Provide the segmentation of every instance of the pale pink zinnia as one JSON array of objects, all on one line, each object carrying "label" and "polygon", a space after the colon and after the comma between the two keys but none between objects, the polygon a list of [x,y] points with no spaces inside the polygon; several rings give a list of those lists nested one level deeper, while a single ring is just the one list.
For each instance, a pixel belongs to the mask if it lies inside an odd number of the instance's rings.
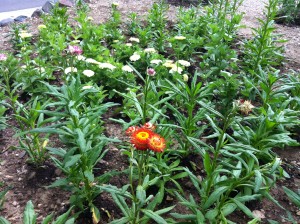
[{"label": "pale pink zinnia", "polygon": [[153,68],[149,68],[148,70],[147,68],[147,73],[149,76],[153,76],[157,73],[156,72]]},{"label": "pale pink zinnia", "polygon": [[0,55],[0,61],[5,61],[7,59],[7,55],[2,53]]},{"label": "pale pink zinnia", "polygon": [[80,55],[84,52],[83,51],[80,47],[75,45],[76,46],[69,45],[68,47],[68,51],[72,54],[76,55]]}]

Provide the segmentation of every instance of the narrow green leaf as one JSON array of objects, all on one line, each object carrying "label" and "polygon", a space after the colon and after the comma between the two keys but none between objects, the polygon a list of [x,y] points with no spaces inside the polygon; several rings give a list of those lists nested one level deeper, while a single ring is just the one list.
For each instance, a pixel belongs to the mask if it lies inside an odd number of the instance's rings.
[{"label": "narrow green leaf", "polygon": [[8,220],[7,221],[4,217],[0,216],[0,224],[11,224]]},{"label": "narrow green leaf", "polygon": [[259,170],[255,170],[254,173],[255,171],[255,183],[254,192],[256,193],[260,190],[263,180],[262,175]]},{"label": "narrow green leaf", "polygon": [[28,201],[25,208],[23,219],[24,224],[35,224],[36,222],[36,213],[35,215],[34,207],[31,201]]},{"label": "narrow green leaf", "polygon": [[167,224],[167,222],[160,216],[151,210],[142,209],[141,211],[148,217],[152,219],[158,223],[161,224]]},{"label": "narrow green leaf", "polygon": [[209,208],[210,206],[218,200],[219,200],[220,196],[228,189],[228,186],[222,186],[224,187],[220,187],[215,190],[209,197],[205,203],[203,207],[205,209]]},{"label": "narrow green leaf", "polygon": [[77,155],[76,155],[69,157],[68,161],[65,163],[65,168],[67,168],[73,165],[79,161],[81,157],[81,155],[79,154]]}]

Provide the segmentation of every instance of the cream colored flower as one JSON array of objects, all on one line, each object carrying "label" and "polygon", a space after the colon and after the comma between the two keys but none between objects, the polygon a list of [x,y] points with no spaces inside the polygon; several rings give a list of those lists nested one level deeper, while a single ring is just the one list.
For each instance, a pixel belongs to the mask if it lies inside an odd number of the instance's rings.
[{"label": "cream colored flower", "polygon": [[109,69],[113,71],[116,67],[113,65],[109,63],[99,63],[99,68],[101,69],[105,69],[105,68]]},{"label": "cream colored flower", "polygon": [[175,36],[174,39],[179,40],[185,40],[187,38],[183,36]]},{"label": "cream colored flower", "polygon": [[254,108],[256,107],[251,104],[251,101],[246,100],[242,102],[241,102],[240,106],[238,107],[240,107],[240,111],[245,114],[248,115],[249,113],[250,112],[251,112],[253,108]]},{"label": "cream colored flower", "polygon": [[42,24],[40,25],[38,25],[38,29],[41,30],[46,28],[46,25]]},{"label": "cream colored flower", "polygon": [[163,62],[161,61],[163,60],[158,59],[154,59],[149,62],[152,64],[156,64],[157,65]]},{"label": "cream colored flower", "polygon": [[113,2],[112,5],[117,7],[118,5],[119,7],[119,3],[115,2]]},{"label": "cream colored flower", "polygon": [[93,86],[87,85],[85,86],[84,87],[83,85],[82,90],[90,89],[94,87]]},{"label": "cream colored flower", "polygon": [[191,65],[190,62],[189,62],[185,60],[178,60],[178,63],[183,66],[188,67]]},{"label": "cream colored flower", "polygon": [[118,43],[120,41],[118,40],[113,40],[113,43]]},{"label": "cream colored flower", "polygon": [[126,43],[125,45],[129,47],[133,46],[132,45],[132,43]]},{"label": "cream colored flower", "polygon": [[130,36],[129,41],[134,42],[140,43],[139,42],[141,41],[139,39],[134,37],[131,37]]},{"label": "cream colored flower", "polygon": [[168,72],[172,74],[173,74],[177,72],[177,73],[181,74],[183,70],[182,68],[174,64],[173,65],[170,71]]},{"label": "cream colored flower", "polygon": [[35,69],[39,71],[39,72],[44,73],[45,72],[45,68],[41,67],[39,67]]},{"label": "cream colored flower", "polygon": [[122,67],[122,71],[129,72],[133,72],[133,70],[130,66],[126,65]]},{"label": "cream colored flower", "polygon": [[186,74],[184,74],[183,77],[184,82],[187,82],[189,79],[188,75]]},{"label": "cream colored flower", "polygon": [[168,68],[172,68],[174,65],[173,61],[171,60],[166,60],[164,64],[162,65]]},{"label": "cream colored flower", "polygon": [[64,71],[65,74],[67,74],[71,72],[77,72],[77,68],[75,67],[67,67]]},{"label": "cream colored flower", "polygon": [[91,58],[88,58],[84,60],[88,63],[95,64],[99,65],[101,63],[97,61],[96,60]]},{"label": "cream colored flower", "polygon": [[20,33],[20,37],[23,39],[27,38],[32,37],[32,34],[25,31]]},{"label": "cream colored flower", "polygon": [[87,58],[82,55],[77,55],[76,58],[77,60],[82,61],[87,60],[85,59]]},{"label": "cream colored flower", "polygon": [[153,48],[147,48],[143,50],[145,51],[143,52],[148,53],[154,53],[157,51]]},{"label": "cream colored flower", "polygon": [[88,17],[87,18],[88,21],[93,21],[94,19],[90,16]]},{"label": "cream colored flower", "polygon": [[142,57],[138,54],[134,53],[130,58],[131,61],[136,61],[140,59]]},{"label": "cream colored flower", "polygon": [[94,76],[95,72],[91,70],[84,70],[83,73],[85,76],[90,77]]}]

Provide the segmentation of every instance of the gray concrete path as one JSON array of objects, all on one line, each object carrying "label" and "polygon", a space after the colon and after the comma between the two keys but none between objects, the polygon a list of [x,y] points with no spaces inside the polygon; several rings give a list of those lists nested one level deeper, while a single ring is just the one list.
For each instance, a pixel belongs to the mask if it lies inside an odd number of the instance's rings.
[{"label": "gray concrete path", "polygon": [[48,0],[0,0],[0,13],[3,12],[7,12],[19,10],[33,8],[44,6],[42,5]]}]

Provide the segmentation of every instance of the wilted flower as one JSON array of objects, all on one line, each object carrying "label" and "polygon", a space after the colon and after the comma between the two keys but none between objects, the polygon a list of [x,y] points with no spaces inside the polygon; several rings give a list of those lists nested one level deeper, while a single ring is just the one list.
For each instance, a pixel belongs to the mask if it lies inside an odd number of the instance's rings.
[{"label": "wilted flower", "polygon": [[46,25],[42,24],[40,25],[38,25],[38,29],[41,30],[46,28]]},{"label": "wilted flower", "polygon": [[187,38],[183,36],[175,36],[174,39],[177,40],[185,40]]},{"label": "wilted flower", "polygon": [[84,70],[83,73],[85,76],[90,77],[94,76],[95,72],[91,70]]},{"label": "wilted flower", "polygon": [[178,60],[178,63],[183,66],[188,67],[191,65],[190,62],[189,62],[185,60]]},{"label": "wilted flower", "polygon": [[247,115],[251,112],[253,108],[255,108],[255,106],[254,106],[250,103],[252,102],[247,100],[241,99],[236,101],[235,100],[234,105],[238,107],[243,114]]},{"label": "wilted flower", "polygon": [[133,70],[130,66],[126,65],[122,67],[122,71],[129,72],[133,72]]},{"label": "wilted flower", "polygon": [[77,72],[77,68],[75,67],[67,67],[64,71],[65,74],[67,74],[71,72]]},{"label": "wilted flower", "polygon": [[186,83],[189,79],[189,78],[187,74],[185,74],[183,75],[183,79]]},{"label": "wilted flower", "polygon": [[153,48],[147,48],[143,50],[145,51],[143,52],[148,53],[154,53],[157,51]]},{"label": "wilted flower", "polygon": [[140,128],[136,126],[132,126],[128,128],[125,132],[125,134],[129,136],[135,132],[135,131],[139,129]]},{"label": "wilted flower", "polygon": [[129,47],[133,46],[132,45],[132,43],[126,43],[125,45]]},{"label": "wilted flower", "polygon": [[0,55],[0,61],[4,61],[7,60],[7,55],[2,53]]},{"label": "wilted flower", "polygon": [[99,68],[102,69],[106,68],[112,70],[113,71],[116,67],[113,65],[109,63],[99,63]]},{"label": "wilted flower", "polygon": [[149,68],[148,70],[147,68],[147,73],[149,76],[153,76],[157,73],[156,72],[153,68]]},{"label": "wilted flower", "polygon": [[169,72],[169,73],[174,74],[176,72],[180,74],[182,73],[183,69],[180,67],[174,64],[173,65],[170,71]]},{"label": "wilted flower", "polygon": [[139,42],[141,41],[139,39],[134,37],[131,37],[130,36],[129,41],[134,42],[140,43]]},{"label": "wilted flower", "polygon": [[83,51],[79,46],[75,45],[76,46],[69,45],[68,47],[68,51],[72,54],[76,55],[80,55],[84,52]]},{"label": "wilted flower", "polygon": [[101,63],[96,60],[91,58],[88,58],[84,60],[88,63],[95,64],[99,65]]},{"label": "wilted flower", "polygon": [[148,130],[154,131],[156,128],[156,126],[150,122],[146,122],[142,127],[143,128],[150,129]]},{"label": "wilted flower", "polygon": [[27,38],[32,37],[32,34],[27,32],[28,31],[21,31],[20,33],[20,37],[23,39]]},{"label": "wilted flower", "polygon": [[134,53],[130,58],[131,61],[136,61],[140,59],[142,57],[138,54]]},{"label": "wilted flower", "polygon": [[157,65],[163,62],[161,61],[163,60],[156,59],[154,59],[149,62],[152,64],[156,64]]}]

